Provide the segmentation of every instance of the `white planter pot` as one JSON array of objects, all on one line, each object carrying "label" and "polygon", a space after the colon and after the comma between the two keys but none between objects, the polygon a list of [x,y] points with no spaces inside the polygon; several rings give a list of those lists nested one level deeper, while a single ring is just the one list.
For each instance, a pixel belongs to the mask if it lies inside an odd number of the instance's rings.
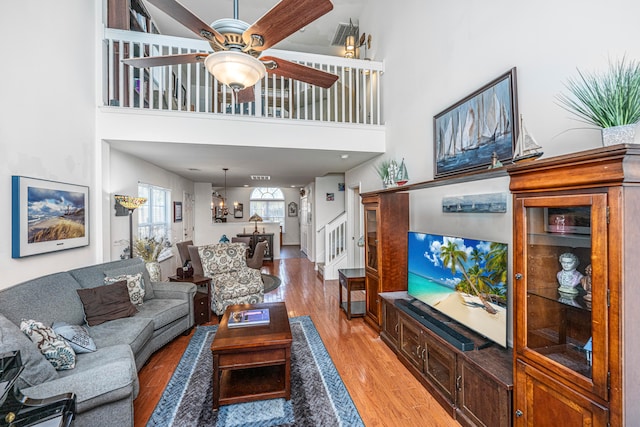
[{"label": "white planter pot", "polygon": [[151,281],[154,282],[160,282],[161,280],[161,268],[159,262],[155,261],[151,261],[153,262],[148,262],[146,263],[146,267],[149,273]]},{"label": "white planter pot", "polygon": [[629,125],[625,125],[617,126],[606,128],[601,129],[602,133],[602,141],[604,146],[609,146],[626,143],[630,144],[633,143],[636,136],[636,130],[637,124],[631,124]]}]

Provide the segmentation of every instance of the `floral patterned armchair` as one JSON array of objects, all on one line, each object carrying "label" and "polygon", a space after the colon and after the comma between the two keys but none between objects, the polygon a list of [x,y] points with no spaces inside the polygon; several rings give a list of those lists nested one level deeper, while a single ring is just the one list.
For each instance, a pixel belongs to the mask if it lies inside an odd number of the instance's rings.
[{"label": "floral patterned armchair", "polygon": [[246,259],[246,246],[242,243],[220,243],[198,247],[198,252],[204,276],[212,278],[211,289],[212,297],[211,310],[221,316],[228,305],[248,303],[252,304],[264,302],[264,286],[260,271],[247,266]]}]

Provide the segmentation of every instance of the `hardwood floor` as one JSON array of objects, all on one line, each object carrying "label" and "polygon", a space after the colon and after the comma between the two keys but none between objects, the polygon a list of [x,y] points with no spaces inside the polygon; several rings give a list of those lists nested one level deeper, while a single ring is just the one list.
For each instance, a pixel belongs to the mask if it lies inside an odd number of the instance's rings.
[{"label": "hardwood floor", "polygon": [[[290,317],[310,315],[366,426],[393,426],[406,425],[432,427],[459,426],[404,367],[394,354],[371,328],[365,324],[362,318],[355,318],[349,321],[343,311],[338,308],[339,285],[337,280],[321,281],[317,276],[312,263],[305,258],[286,258],[264,264],[262,272],[278,275],[282,280],[281,286],[265,295],[265,302],[285,301]],[[180,359],[191,335],[179,337],[152,356],[146,366],[139,372],[140,392],[134,403],[135,427],[141,427],[145,425]]]}]

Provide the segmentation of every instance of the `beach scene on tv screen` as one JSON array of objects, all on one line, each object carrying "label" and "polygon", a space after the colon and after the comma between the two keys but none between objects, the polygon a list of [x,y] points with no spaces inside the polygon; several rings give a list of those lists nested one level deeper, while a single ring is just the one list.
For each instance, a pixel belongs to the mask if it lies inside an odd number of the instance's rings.
[{"label": "beach scene on tv screen", "polygon": [[413,297],[431,306],[444,314],[506,348],[507,308],[507,271],[508,253],[506,244],[501,243],[422,233],[410,232],[408,238],[408,293]]}]

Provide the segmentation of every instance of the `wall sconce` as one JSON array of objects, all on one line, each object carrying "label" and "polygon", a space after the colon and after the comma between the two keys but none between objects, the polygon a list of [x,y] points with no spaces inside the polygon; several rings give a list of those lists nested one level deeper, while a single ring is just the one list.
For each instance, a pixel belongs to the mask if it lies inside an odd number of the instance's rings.
[{"label": "wall sconce", "polygon": [[344,57],[350,59],[355,58],[356,54],[356,44],[359,28],[353,25],[351,18],[350,20],[349,27],[349,31],[345,38],[345,52]]},{"label": "wall sconce", "polygon": [[345,40],[345,55],[344,53],[345,58],[352,59],[355,57],[355,36],[353,35],[348,35]]}]

